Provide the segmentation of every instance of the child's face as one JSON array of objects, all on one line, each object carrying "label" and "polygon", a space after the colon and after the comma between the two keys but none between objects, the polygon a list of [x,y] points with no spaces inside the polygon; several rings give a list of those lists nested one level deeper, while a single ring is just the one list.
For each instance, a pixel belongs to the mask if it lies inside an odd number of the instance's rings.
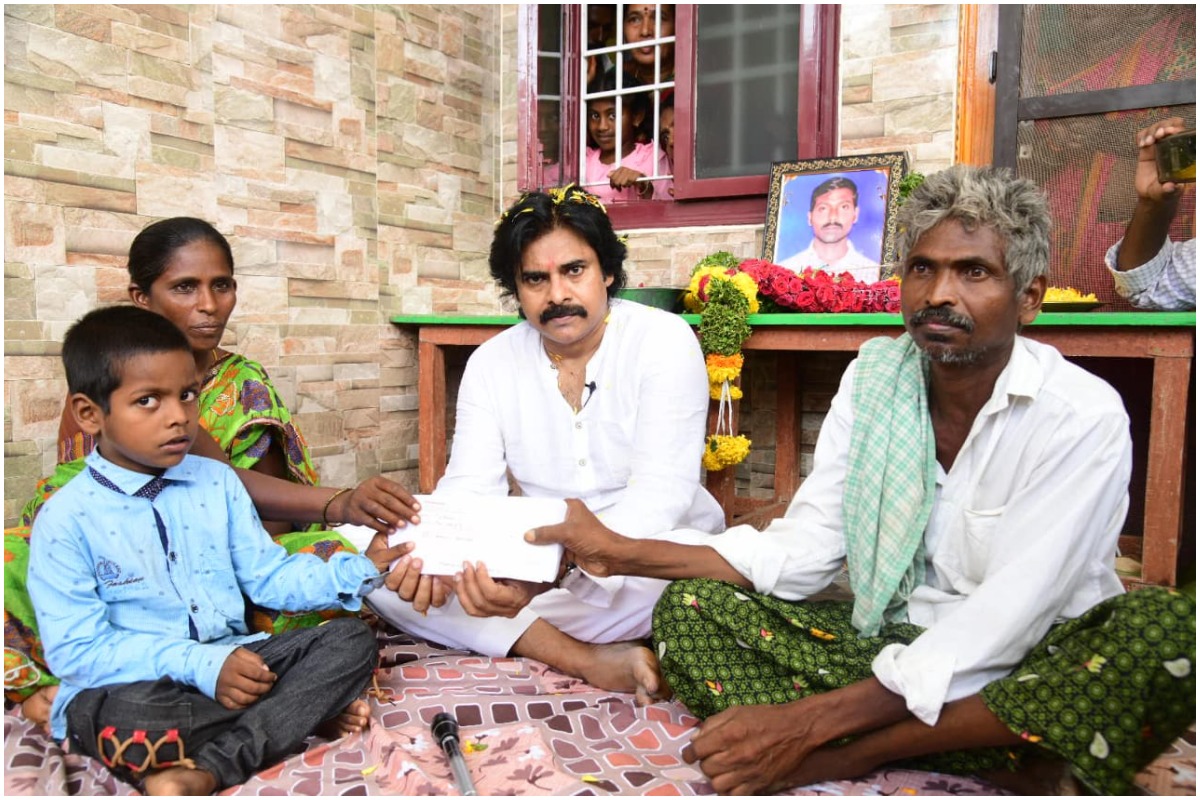
[{"label": "child's face", "polygon": [[673,164],[674,146],[674,129],[675,111],[673,107],[669,107],[661,110],[660,115],[660,145]]},{"label": "child's face", "polygon": [[[615,99],[610,98],[588,101],[588,131],[602,154],[609,155],[615,152],[617,144],[617,124]],[[635,119],[628,109],[628,103],[624,103],[622,110],[620,126],[623,149],[625,155],[632,151],[634,144],[634,128],[640,121],[640,117]]]},{"label": "child's face", "polygon": [[151,284],[149,292],[143,292],[135,285],[130,287],[131,297],[136,304],[167,318],[185,334],[194,352],[210,351],[218,346],[229,318],[236,304],[236,282],[223,251],[211,241],[198,239],[174,250],[161,275]]},{"label": "child's face", "polygon": [[198,384],[194,359],[186,350],[135,355],[123,364],[121,382],[110,397],[108,414],[82,394],[72,395],[72,407],[83,431],[93,435],[99,434],[99,450],[106,459],[129,470],[149,474],[156,474],[179,463],[189,450],[198,430]]}]

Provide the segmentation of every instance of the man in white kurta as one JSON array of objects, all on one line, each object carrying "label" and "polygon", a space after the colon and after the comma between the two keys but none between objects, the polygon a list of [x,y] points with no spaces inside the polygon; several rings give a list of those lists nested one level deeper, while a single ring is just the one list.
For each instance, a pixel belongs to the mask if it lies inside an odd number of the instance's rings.
[{"label": "man in white kurta", "polygon": [[[579,498],[615,528],[636,539],[652,536],[691,542],[723,527],[723,513],[700,483],[708,401],[708,378],[696,335],[680,317],[614,298],[624,281],[625,245],[616,235],[597,197],[574,187],[525,194],[498,221],[488,262],[502,293],[518,300],[524,321],[481,346],[470,359],[459,391],[455,438],[448,470],[435,492],[440,495],[509,494],[510,478],[522,493],[534,497]],[[409,562],[399,593],[406,601],[377,593],[368,599],[382,617],[415,634],[488,654],[530,657],[606,690],[636,692],[638,702],[650,702],[662,688],[654,655],[645,645],[653,606],[666,583],[652,578],[595,578],[566,570],[553,585],[491,579],[484,566],[465,553],[462,571],[454,575],[454,596],[441,609],[438,593],[445,581],[424,576],[410,593],[418,561]],[[690,528],[688,534],[672,535],[675,528]]]},{"label": "man in white kurta", "polygon": [[[907,620],[928,629],[911,644],[886,646],[874,662],[874,673],[885,687],[905,698],[910,713],[932,726],[946,703],[975,693],[992,680],[1008,674],[1058,618],[1073,618],[1124,590],[1113,569],[1113,556],[1127,510],[1131,452],[1127,417],[1121,398],[1107,383],[1067,361],[1052,347],[1018,336],[1009,361],[948,472],[938,463],[933,508],[924,535],[926,579],[908,598]],[[762,532],[741,526],[707,542],[763,594],[795,601],[818,593],[831,582],[847,559],[842,507],[854,414],[851,399],[856,364],[850,364],[820,432],[812,471],[784,515]]]},{"label": "man in white kurta", "polygon": [[[616,298],[611,304],[603,340],[587,365],[583,406],[575,413],[559,393],[555,370],[537,330],[526,321],[482,344],[469,359],[459,390],[454,440],[449,465],[434,494],[509,494],[509,472],[524,496],[581,499],[611,528],[638,539],[683,527],[709,533],[723,529],[723,512],[700,482],[700,464],[708,409],[708,379],[695,333],[679,316]],[[416,635],[491,655],[503,655],[538,616],[575,638],[589,642],[614,642],[648,636],[652,608],[666,583],[652,578],[595,578],[579,571],[568,578],[563,587],[543,592],[513,618],[467,616],[455,600],[421,615],[393,594],[373,593],[369,602],[382,616]]]}]

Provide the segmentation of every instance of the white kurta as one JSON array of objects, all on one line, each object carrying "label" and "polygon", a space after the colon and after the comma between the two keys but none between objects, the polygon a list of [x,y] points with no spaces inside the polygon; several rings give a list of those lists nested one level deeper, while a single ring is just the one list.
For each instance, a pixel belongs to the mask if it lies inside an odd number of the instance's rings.
[{"label": "white kurta", "polygon": [[[1009,673],[1059,619],[1075,617],[1123,589],[1112,567],[1117,540],[1127,512],[1131,454],[1128,419],[1121,399],[1109,385],[1066,360],[1052,347],[1018,337],[1012,356],[948,473],[939,464],[935,503],[925,534],[927,581],[910,597],[908,620],[928,629],[911,644],[887,646],[874,661],[875,676],[890,690],[905,696],[910,712],[929,724],[935,723],[944,703],[977,693],[984,685]],[[727,562],[752,581],[757,591],[796,601],[826,587],[845,561],[842,498],[853,417],[852,398],[854,363],[845,374],[818,440],[813,469],[783,516],[761,533],[742,525],[708,541]]]},{"label": "white kurta", "polygon": [[[695,333],[679,316],[637,304],[614,299],[601,345],[586,366],[583,410],[574,413],[559,392],[557,374],[544,349],[539,332],[527,323],[519,324],[481,345],[469,360],[459,390],[454,440],[449,464],[435,494],[509,494],[509,472],[527,497],[580,498],[608,527],[632,538],[659,536],[697,543],[723,528],[723,512],[702,485],[700,465],[709,405],[707,373]],[[577,572],[567,583],[569,588],[545,592],[513,619],[468,617],[455,599],[422,617],[393,594],[377,590],[368,600],[383,617],[417,635],[491,655],[503,655],[538,616],[579,640],[603,643],[647,636],[653,606],[666,583],[648,578],[595,578]]]}]

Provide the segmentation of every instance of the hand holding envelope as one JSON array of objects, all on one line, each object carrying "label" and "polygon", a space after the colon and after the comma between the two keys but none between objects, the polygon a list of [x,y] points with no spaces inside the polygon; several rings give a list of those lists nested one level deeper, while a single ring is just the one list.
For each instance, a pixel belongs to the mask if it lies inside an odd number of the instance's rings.
[{"label": "hand holding envelope", "polygon": [[558,545],[540,546],[525,542],[524,534],[533,528],[560,523],[566,518],[566,501],[544,498],[485,496],[475,495],[416,495],[421,507],[421,522],[389,534],[389,546],[411,541],[415,546],[408,556],[422,561],[422,574],[452,576],[462,571],[464,562],[486,564],[486,572],[492,579],[503,578],[549,584],[557,578],[563,549]]}]

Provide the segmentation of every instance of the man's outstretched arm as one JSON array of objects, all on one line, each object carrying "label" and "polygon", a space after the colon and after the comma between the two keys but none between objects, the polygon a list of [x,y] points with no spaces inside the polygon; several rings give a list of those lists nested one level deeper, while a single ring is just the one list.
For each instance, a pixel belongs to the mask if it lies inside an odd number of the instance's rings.
[{"label": "man's outstretched arm", "polygon": [[535,529],[526,533],[526,540],[535,544],[561,544],[568,551],[567,557],[587,573],[598,577],[621,576],[637,576],[672,580],[704,578],[726,581],[747,588],[754,588],[752,583],[709,546],[681,544],[661,539],[636,539],[619,534],[605,526],[579,499],[567,499],[568,515],[564,523]]}]

